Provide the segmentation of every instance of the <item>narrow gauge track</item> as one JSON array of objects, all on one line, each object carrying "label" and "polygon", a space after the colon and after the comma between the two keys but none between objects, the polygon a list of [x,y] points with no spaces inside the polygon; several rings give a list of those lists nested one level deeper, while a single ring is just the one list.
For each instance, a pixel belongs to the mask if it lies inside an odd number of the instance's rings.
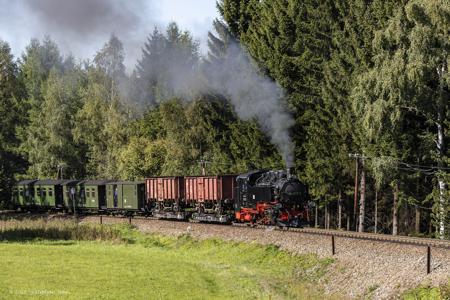
[{"label": "narrow gauge track", "polygon": [[[450,240],[442,240],[427,238],[423,238],[403,236],[394,236],[385,234],[365,233],[337,230],[331,230],[316,228],[298,228],[280,227],[260,225],[239,223],[233,223],[232,226],[239,227],[250,228],[258,230],[270,230],[296,232],[306,234],[354,239],[390,243],[419,246],[427,246],[441,248],[450,249]],[[134,219],[138,220],[149,221],[157,220],[167,222],[174,222],[178,223],[186,221],[164,219],[148,216],[127,216],[98,215],[81,214],[77,216],[81,220],[87,218],[121,219],[130,222]],[[42,217],[48,216],[54,218],[73,217],[73,214],[55,213],[50,214],[46,213],[18,213],[14,211],[0,211],[0,216],[15,216],[27,218]],[[224,224],[201,223],[206,225],[223,226],[228,226]],[[192,222],[196,224],[200,222]]]}]

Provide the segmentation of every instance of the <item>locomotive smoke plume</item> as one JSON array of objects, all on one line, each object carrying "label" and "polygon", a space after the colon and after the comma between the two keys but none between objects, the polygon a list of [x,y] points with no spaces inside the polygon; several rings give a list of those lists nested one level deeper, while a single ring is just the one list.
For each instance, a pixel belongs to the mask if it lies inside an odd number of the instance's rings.
[{"label": "locomotive smoke plume", "polygon": [[283,91],[274,81],[260,73],[241,46],[232,42],[228,47],[227,53],[222,61],[206,64],[201,75],[189,73],[189,71],[181,70],[176,67],[169,67],[169,71],[173,69],[172,80],[175,90],[181,95],[194,91],[207,93],[213,91],[224,96],[231,101],[239,118],[245,120],[256,119],[265,133],[269,136],[272,143],[277,147],[285,162],[287,167],[293,167],[293,156],[294,145],[290,135],[290,129],[295,122],[292,116],[288,111]]},{"label": "locomotive smoke plume", "polygon": [[293,154],[294,146],[290,134],[290,128],[294,125],[295,121],[291,115],[287,110],[283,90],[271,79],[261,74],[248,58],[248,56],[238,44],[230,44],[226,58],[221,64],[213,65],[211,70],[208,75],[213,89],[219,93],[228,97],[233,104],[237,114],[241,119],[246,120],[254,118],[258,121],[263,131],[269,136],[272,143],[276,145],[286,164],[289,167],[293,166]]}]

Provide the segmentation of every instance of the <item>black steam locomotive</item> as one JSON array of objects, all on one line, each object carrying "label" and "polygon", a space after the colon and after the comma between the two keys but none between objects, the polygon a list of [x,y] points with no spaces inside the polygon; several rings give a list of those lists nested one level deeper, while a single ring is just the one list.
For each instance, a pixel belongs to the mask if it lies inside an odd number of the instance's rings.
[{"label": "black steam locomotive", "polygon": [[257,224],[297,227],[309,223],[308,207],[308,194],[306,186],[299,181],[296,177],[292,175],[290,170],[268,171],[270,170],[259,170],[240,175],[236,179],[237,184],[235,198],[235,219],[239,222],[251,222]]}]

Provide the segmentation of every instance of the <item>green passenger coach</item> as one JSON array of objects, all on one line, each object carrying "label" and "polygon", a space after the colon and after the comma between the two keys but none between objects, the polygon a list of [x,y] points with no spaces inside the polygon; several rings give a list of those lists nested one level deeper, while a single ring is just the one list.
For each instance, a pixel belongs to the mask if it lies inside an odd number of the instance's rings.
[{"label": "green passenger coach", "polygon": [[145,186],[144,182],[128,182],[123,181],[119,182],[109,182],[106,186],[107,210],[126,211],[138,211],[142,210],[144,204],[145,196]]},{"label": "green passenger coach", "polygon": [[38,180],[24,180],[17,183],[14,192],[14,202],[15,206],[18,206],[23,208],[30,207],[34,206],[34,183]]},{"label": "green passenger coach", "polygon": [[80,201],[80,207],[87,210],[102,210],[106,209],[106,184],[110,181],[104,180],[85,180],[78,184],[80,191],[81,196]]},{"label": "green passenger coach", "polygon": [[34,205],[41,208],[63,208],[63,201],[62,184],[65,182],[62,180],[39,180],[34,183],[34,190],[35,198]]}]

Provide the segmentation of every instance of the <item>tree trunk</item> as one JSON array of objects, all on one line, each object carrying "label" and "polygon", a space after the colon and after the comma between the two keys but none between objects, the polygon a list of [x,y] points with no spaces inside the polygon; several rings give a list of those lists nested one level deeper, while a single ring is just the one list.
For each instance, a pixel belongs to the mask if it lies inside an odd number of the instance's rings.
[{"label": "tree trunk", "polygon": [[406,204],[406,206],[403,206],[402,209],[404,211],[403,215],[401,211],[400,212],[400,217],[403,217],[403,227],[405,232],[408,233],[409,233],[409,219],[410,215],[409,212],[409,208]]},{"label": "tree trunk", "polygon": [[340,230],[342,227],[342,206],[341,191],[339,191],[338,198],[338,229]]},{"label": "tree trunk", "polygon": [[357,228],[357,206],[358,188],[358,181],[359,167],[359,163],[358,165],[359,158],[356,158],[356,163],[355,161],[356,166],[355,175],[354,201],[354,210],[353,215],[355,227],[355,232]]},{"label": "tree trunk", "polygon": [[[439,78],[440,84],[440,96],[438,100],[437,113],[437,149],[439,154],[439,158],[438,165],[441,169],[444,165],[443,161],[445,152],[445,140],[443,124],[445,119],[445,107],[444,103],[446,103],[447,99],[444,100],[444,76],[448,70],[445,61],[442,66],[437,70]],[[445,197],[446,187],[444,179],[442,175],[438,174],[439,197],[438,208],[438,232],[439,238],[443,239],[445,236],[445,222],[447,213],[445,208],[446,206],[446,201]]]},{"label": "tree trunk", "polygon": [[398,233],[398,195],[399,191],[398,182],[396,181],[394,185],[393,198],[393,210],[392,231],[392,235],[397,235]]},{"label": "tree trunk", "polygon": [[350,214],[347,214],[347,224],[346,225],[347,231],[350,231]]},{"label": "tree trunk", "polygon": [[428,227],[428,234],[429,234],[431,235],[433,231],[433,226],[432,222],[433,223],[431,219],[431,217],[429,217],[428,220],[429,220]]},{"label": "tree trunk", "polygon": [[315,228],[319,227],[318,226],[318,203],[316,203],[315,208]]},{"label": "tree trunk", "polygon": [[375,189],[375,203],[374,220],[374,233],[376,233],[378,232],[377,228],[378,222],[378,191],[379,190]]},{"label": "tree trunk", "polygon": [[364,164],[364,159],[362,159],[361,162],[361,172],[360,193],[359,214],[359,221],[358,232],[364,232],[365,209],[365,198],[366,182]]},{"label": "tree trunk", "polygon": [[418,234],[420,233],[420,229],[421,213],[419,208],[416,204],[415,209],[415,233]]},{"label": "tree trunk", "polygon": [[329,204],[325,205],[325,213],[324,224],[324,228],[327,229],[328,229],[328,216],[329,218],[328,213],[328,205]]}]

